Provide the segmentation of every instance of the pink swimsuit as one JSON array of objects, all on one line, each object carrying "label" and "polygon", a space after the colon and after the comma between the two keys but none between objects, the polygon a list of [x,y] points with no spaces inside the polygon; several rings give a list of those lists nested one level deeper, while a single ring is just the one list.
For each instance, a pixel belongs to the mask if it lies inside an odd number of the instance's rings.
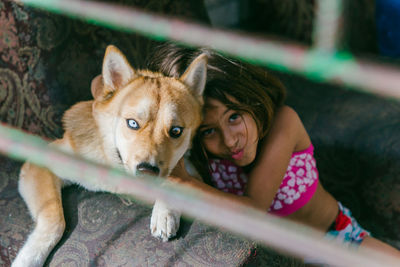
[{"label": "pink swimsuit", "polygon": [[[305,150],[293,153],[289,163],[288,167],[281,184],[269,209],[268,212],[279,216],[286,216],[296,211],[305,205],[313,197],[318,185],[318,172],[316,168],[316,162],[313,154],[314,148],[312,144]],[[247,177],[242,168],[235,165],[228,160],[222,159],[211,159],[210,162],[212,181],[215,187],[225,192],[231,193],[243,196],[247,182]]]}]

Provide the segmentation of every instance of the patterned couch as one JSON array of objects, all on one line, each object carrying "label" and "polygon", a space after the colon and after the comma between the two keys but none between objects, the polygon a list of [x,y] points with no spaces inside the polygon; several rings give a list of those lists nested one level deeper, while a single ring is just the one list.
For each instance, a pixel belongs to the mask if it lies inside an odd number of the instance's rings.
[{"label": "patterned couch", "polygon": [[[113,43],[126,53],[130,61],[137,67],[142,67],[155,42],[134,34],[121,33],[41,11],[35,10],[9,0],[0,0],[0,118],[2,122],[50,139],[62,136],[60,119],[64,110],[77,101],[90,99],[89,85],[92,78],[100,72],[101,62],[106,45]],[[306,126],[316,147],[316,155],[323,183],[338,199],[351,208],[360,222],[377,237],[400,248],[400,177],[400,142],[396,137],[400,130],[400,103],[324,84],[314,83],[296,76],[278,73],[289,90],[288,103],[298,111]],[[196,220],[183,219],[178,237],[165,244],[149,234],[150,207],[137,202],[126,204],[117,196],[105,193],[93,193],[74,186],[63,189],[63,201],[67,226],[65,234],[50,256],[46,264],[52,266],[286,266],[303,266],[300,261],[274,252],[251,241],[203,224]],[[28,210],[17,192],[17,178],[21,163],[0,156],[0,266],[9,266],[33,226]],[[121,0],[113,2],[136,6],[152,11],[209,23],[202,1],[144,0]],[[277,1],[257,1],[266,5],[275,5]],[[304,0],[306,6],[311,2]]]}]

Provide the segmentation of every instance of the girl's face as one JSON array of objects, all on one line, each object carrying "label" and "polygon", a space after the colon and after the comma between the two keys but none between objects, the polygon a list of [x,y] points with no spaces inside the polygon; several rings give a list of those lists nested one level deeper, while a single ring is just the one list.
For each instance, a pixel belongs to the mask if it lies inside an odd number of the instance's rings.
[{"label": "girl's face", "polygon": [[[237,111],[229,109],[228,107],[219,101],[211,98],[207,98],[206,103],[203,121],[199,129],[205,149],[210,153],[216,156],[224,159],[228,159],[239,166],[245,166],[253,162],[256,156],[258,140],[258,131],[256,123],[250,114],[246,113],[240,113]],[[228,96],[231,101],[235,102],[235,100]]]}]

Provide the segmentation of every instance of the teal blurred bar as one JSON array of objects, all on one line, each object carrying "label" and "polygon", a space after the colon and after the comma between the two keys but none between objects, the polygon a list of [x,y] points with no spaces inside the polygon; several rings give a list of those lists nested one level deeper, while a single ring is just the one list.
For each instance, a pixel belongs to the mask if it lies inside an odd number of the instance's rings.
[{"label": "teal blurred bar", "polygon": [[98,25],[129,32],[137,32],[157,40],[170,40],[192,46],[208,46],[221,52],[255,64],[266,66],[280,71],[297,73],[317,81],[339,84],[362,91],[391,98],[400,99],[400,69],[376,63],[354,59],[351,54],[344,52],[327,51],[319,49],[308,49],[308,47],[275,41],[267,39],[254,37],[229,31],[225,31],[194,23],[142,12],[137,9],[105,3],[90,1],[64,0],[18,0],[31,6],[81,19]]},{"label": "teal blurred bar", "polygon": [[[321,260],[326,263],[338,266],[395,266],[388,256],[368,250],[356,252],[322,238],[323,234],[309,227],[276,217],[240,204],[216,198],[212,195],[186,187],[175,184],[174,185],[165,183],[165,179],[149,176],[132,176],[121,169],[117,169],[91,161],[82,157],[68,153],[54,147],[48,146],[45,140],[0,123],[0,153],[5,154],[14,159],[22,161],[27,161],[51,170],[64,173],[68,177],[79,178],[86,183],[95,183],[99,190],[113,188],[112,193],[125,194],[150,204],[158,199],[192,217],[197,218],[202,221],[251,239],[281,251],[285,251],[291,255]],[[102,189],[101,185],[108,185]]]},{"label": "teal blurred bar", "polygon": [[334,53],[337,49],[341,36],[340,37],[339,27],[341,23],[342,17],[342,9],[343,5],[342,0],[317,0],[316,3],[317,11],[316,9],[315,19],[313,23],[313,49]]}]

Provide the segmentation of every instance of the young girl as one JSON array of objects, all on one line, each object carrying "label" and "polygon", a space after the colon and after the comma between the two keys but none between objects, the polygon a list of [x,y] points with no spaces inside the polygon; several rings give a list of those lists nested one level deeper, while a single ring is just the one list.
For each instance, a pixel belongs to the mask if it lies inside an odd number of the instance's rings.
[{"label": "young girl", "polygon": [[195,50],[176,46],[169,44],[158,49],[149,67],[159,70],[167,75],[179,77],[191,61],[201,53],[207,52],[209,56],[206,88],[204,92],[204,118],[195,138],[191,154],[192,161],[207,184],[202,183],[190,176],[185,170],[182,159],[173,173],[173,178],[177,181],[212,193],[222,198],[226,198],[315,228],[325,232],[332,238],[336,238],[345,243],[351,243],[390,253],[400,258],[400,254],[398,250],[372,237],[369,232],[362,228],[351,215],[350,211],[325,190],[319,181],[318,172],[313,154],[314,148],[308,135],[299,117],[293,109],[283,104],[285,97],[285,89],[278,80],[262,69],[227,58],[212,51],[204,49]]}]

